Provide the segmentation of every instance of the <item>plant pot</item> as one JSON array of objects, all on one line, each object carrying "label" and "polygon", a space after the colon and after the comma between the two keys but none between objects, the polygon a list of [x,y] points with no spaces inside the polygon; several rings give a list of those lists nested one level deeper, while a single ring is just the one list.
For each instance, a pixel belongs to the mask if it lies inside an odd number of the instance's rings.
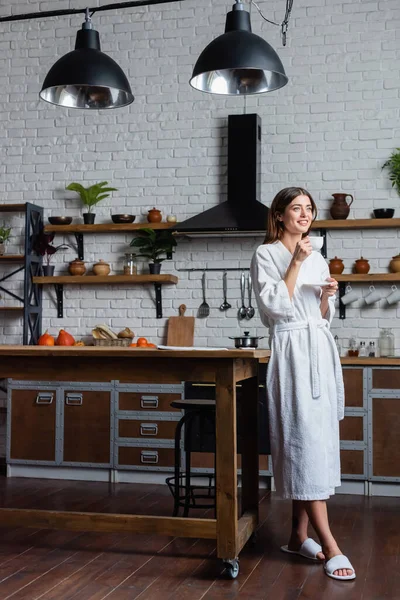
[{"label": "plant pot", "polygon": [[95,214],[93,213],[83,213],[83,218],[84,224],[94,224],[95,220]]},{"label": "plant pot", "polygon": [[55,266],[53,265],[42,265],[42,270],[43,276],[53,276],[54,274]]},{"label": "plant pot", "polygon": [[0,255],[4,255],[5,253],[5,244],[4,242],[0,242]]},{"label": "plant pot", "polygon": [[150,274],[160,274],[161,268],[161,263],[149,263],[149,270]]}]

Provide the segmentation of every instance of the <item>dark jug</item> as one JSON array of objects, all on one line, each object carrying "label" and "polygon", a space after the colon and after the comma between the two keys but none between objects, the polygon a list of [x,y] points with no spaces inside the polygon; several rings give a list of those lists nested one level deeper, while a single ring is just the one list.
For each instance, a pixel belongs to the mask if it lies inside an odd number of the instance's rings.
[{"label": "dark jug", "polygon": [[[350,211],[350,207],[354,199],[351,194],[343,193],[334,193],[332,195],[334,199],[330,209],[330,213],[333,219],[346,219],[348,216]],[[348,204],[346,201],[347,196],[351,197],[351,200]]]}]

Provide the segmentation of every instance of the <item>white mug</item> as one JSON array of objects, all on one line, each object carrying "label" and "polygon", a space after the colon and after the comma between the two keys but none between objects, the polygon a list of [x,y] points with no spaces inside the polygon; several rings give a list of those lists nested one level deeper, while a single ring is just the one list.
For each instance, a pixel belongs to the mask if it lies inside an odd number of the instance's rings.
[{"label": "white mug", "polygon": [[392,288],[392,292],[386,297],[388,304],[394,304],[400,301],[400,290],[398,290],[396,285],[392,285],[391,290]]},{"label": "white mug", "polygon": [[321,236],[309,236],[309,239],[313,250],[316,251],[320,251],[323,245],[324,238]]},{"label": "white mug", "polygon": [[359,299],[359,293],[355,291],[354,292],[349,284],[346,288],[346,292],[341,298],[341,302],[345,305],[354,302]]},{"label": "white mug", "polygon": [[372,284],[369,288],[370,292],[367,296],[364,297],[365,303],[369,305],[378,302],[382,297],[382,296],[381,292],[377,291],[373,285]]}]

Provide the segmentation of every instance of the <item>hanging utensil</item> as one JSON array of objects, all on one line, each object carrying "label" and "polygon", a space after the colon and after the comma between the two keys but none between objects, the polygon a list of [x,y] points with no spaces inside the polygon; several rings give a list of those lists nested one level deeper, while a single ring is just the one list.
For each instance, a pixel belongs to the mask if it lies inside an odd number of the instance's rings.
[{"label": "hanging utensil", "polygon": [[245,273],[243,272],[241,273],[240,284],[242,306],[239,308],[238,315],[239,320],[242,320],[246,318],[247,314],[247,309],[245,305]]},{"label": "hanging utensil", "polygon": [[224,272],[223,277],[223,288],[224,300],[220,307],[220,311],[225,311],[233,307],[227,301],[227,272]]},{"label": "hanging utensil", "polygon": [[198,310],[198,317],[203,318],[208,317],[210,312],[210,308],[206,300],[206,273],[204,272],[202,276],[202,283],[203,301]]},{"label": "hanging utensil", "polygon": [[248,300],[249,304],[247,308],[246,314],[246,318],[249,319],[253,318],[255,314],[255,310],[253,306],[252,308],[251,302],[252,292],[252,283],[251,276],[249,273],[247,278],[248,290]]}]

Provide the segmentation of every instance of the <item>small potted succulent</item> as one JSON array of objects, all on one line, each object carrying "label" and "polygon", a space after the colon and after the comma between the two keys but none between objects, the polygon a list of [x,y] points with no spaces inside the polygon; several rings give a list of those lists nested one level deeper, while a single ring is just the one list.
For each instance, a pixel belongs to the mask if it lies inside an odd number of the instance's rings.
[{"label": "small potted succulent", "polygon": [[90,209],[104,199],[111,195],[107,192],[117,191],[118,188],[108,187],[108,181],[104,181],[85,188],[85,187],[78,183],[74,182],[65,187],[67,190],[75,192],[79,194],[83,204],[88,208],[88,212],[83,214],[84,224],[93,224],[95,220],[95,214]]},{"label": "small potted succulent", "polygon": [[0,255],[3,255],[5,252],[5,248],[6,242],[9,238],[11,233],[11,228],[7,228],[0,226]]},{"label": "small potted succulent", "polygon": [[175,238],[170,230],[155,231],[155,230],[148,228],[144,228],[138,231],[138,237],[136,237],[131,241],[130,246],[138,249],[140,253],[134,256],[137,257],[145,257],[150,258],[152,262],[149,263],[149,268],[150,274],[159,274],[161,269],[161,262],[165,260],[168,257],[163,255],[171,254],[177,245],[176,239]]},{"label": "small potted succulent", "polygon": [[383,164],[382,169],[387,168],[389,169],[389,178],[392,183],[392,185],[396,190],[400,197],[400,148],[398,148],[394,151],[393,151],[389,159]]},{"label": "small potted succulent", "polygon": [[35,237],[33,245],[33,250],[38,254],[46,258],[46,264],[42,265],[42,272],[44,276],[53,276],[55,267],[52,265],[50,263],[52,257],[58,250],[66,249],[70,246],[66,245],[53,246],[52,243],[54,239],[55,235],[45,233],[43,230]]}]

